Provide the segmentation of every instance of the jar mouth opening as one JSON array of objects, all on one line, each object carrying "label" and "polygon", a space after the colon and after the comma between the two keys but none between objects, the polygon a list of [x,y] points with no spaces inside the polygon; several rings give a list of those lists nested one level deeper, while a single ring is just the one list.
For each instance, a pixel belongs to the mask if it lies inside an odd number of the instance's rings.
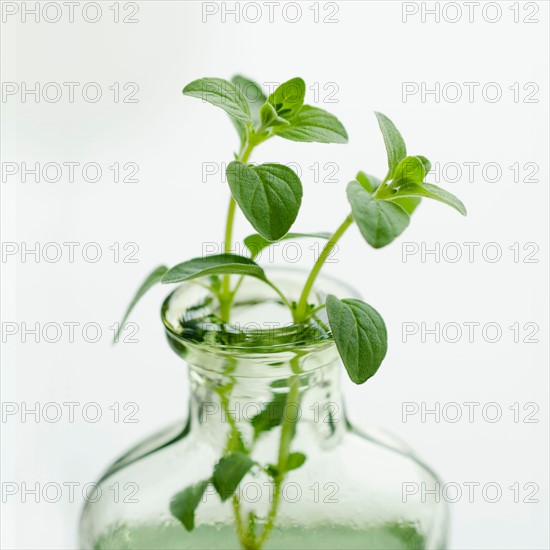
[{"label": "jar mouth opening", "polygon": [[[162,305],[161,316],[169,342],[178,353],[182,347],[191,347],[223,354],[261,354],[291,351],[316,351],[334,344],[325,308],[320,309],[304,323],[295,323],[288,308],[271,288],[263,282],[246,276],[241,285],[233,303],[230,323],[224,323],[219,316],[219,301],[199,280],[181,284],[167,296]],[[269,268],[267,272],[269,277],[291,301],[297,299],[309,272],[301,269]],[[315,307],[324,304],[329,293],[344,297],[359,298],[357,292],[346,284],[330,276],[322,275],[318,279],[308,301]]]}]

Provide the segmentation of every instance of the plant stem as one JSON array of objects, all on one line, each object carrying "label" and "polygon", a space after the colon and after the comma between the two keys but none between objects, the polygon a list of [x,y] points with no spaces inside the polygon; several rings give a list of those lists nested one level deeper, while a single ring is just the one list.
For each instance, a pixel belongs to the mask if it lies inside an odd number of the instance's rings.
[{"label": "plant stem", "polygon": [[[242,441],[238,426],[229,409],[229,397],[227,391],[231,392],[231,387],[221,387],[216,390],[220,398],[221,405],[230,427],[230,432],[228,436],[223,456],[235,450],[236,442]],[[251,542],[243,521],[240,506],[240,502],[238,497],[235,493],[232,498],[232,504],[237,533],[243,548],[254,548],[254,544]]]},{"label": "plant stem", "polygon": [[306,282],[297,306],[294,317],[296,322],[302,322],[306,320],[309,315],[308,306],[308,298],[314,283],[325,262],[341,237],[353,222],[353,215],[350,213],[338,228],[325,245],[319,257],[315,263],[311,272]]},{"label": "plant stem", "polygon": [[[230,276],[228,275],[223,275],[222,290],[220,296],[220,316],[224,322],[229,322],[230,309],[231,305]],[[232,248],[232,236],[234,219],[236,207],[236,201],[231,195],[228,209],[225,234],[224,249],[224,253],[230,253]]]},{"label": "plant stem", "polygon": [[[300,378],[295,374],[291,379],[289,392],[286,400],[285,413],[281,426],[281,434],[279,446],[277,468],[278,473],[274,480],[274,485],[273,498],[266,522],[261,534],[257,540],[257,548],[260,549],[272,530],[273,529],[279,506],[281,490],[287,469],[288,457],[290,453],[290,446],[296,430],[296,424],[298,420],[298,410],[300,399]],[[295,405],[294,411],[291,414],[288,409],[290,403]]]},{"label": "plant stem", "polygon": [[241,513],[240,508],[240,502],[238,497],[235,493],[232,498],[232,502],[235,519],[236,521],[237,533],[243,548],[248,549],[254,548],[254,543],[251,543],[249,536],[244,524]]},{"label": "plant stem", "polygon": [[[225,323],[229,322],[231,305],[233,298],[230,286],[230,275],[224,275],[223,278],[222,290],[220,298],[220,316]],[[229,254],[232,250],[232,239],[234,220],[236,208],[236,202],[232,195],[229,202],[226,223],[224,245],[224,252]],[[241,150],[237,156],[237,160],[243,163],[247,163],[255,146],[261,142],[251,139],[250,131],[247,130],[247,139]]]}]

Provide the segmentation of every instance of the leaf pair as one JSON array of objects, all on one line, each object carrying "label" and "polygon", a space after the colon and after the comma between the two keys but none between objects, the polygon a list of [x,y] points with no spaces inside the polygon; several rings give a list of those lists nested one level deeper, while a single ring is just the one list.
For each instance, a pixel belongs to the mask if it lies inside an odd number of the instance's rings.
[{"label": "leaf pair", "polygon": [[247,125],[259,131],[271,130],[274,134],[293,141],[331,143],[347,143],[348,137],[345,128],[335,116],[322,109],[304,104],[306,88],[305,82],[300,78],[294,78],[282,84],[267,98],[258,84],[242,76],[234,76],[232,81],[216,78],[204,78],[193,81],[183,89],[183,94],[199,98],[225,110],[231,117],[239,134],[242,146],[246,141],[247,133]]},{"label": "leaf pair", "polygon": [[423,197],[434,199],[451,206],[466,216],[466,210],[462,202],[452,194],[432,184],[425,183],[424,178],[431,168],[429,160],[422,156],[407,156],[406,148],[403,138],[391,120],[381,113],[376,112],[376,116],[384,139],[388,161],[388,174],[383,182],[362,172],[358,173],[357,180],[349,183],[347,189],[347,196],[352,208],[353,217],[366,241],[376,249],[386,246],[402,233],[409,224],[411,215]]}]

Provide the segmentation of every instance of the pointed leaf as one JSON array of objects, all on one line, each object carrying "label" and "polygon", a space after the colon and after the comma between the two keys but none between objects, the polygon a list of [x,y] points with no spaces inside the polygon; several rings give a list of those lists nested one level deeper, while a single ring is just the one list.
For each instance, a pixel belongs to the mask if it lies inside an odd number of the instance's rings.
[{"label": "pointed leaf", "polygon": [[430,161],[425,157],[421,155],[417,155],[417,158],[422,162],[424,166],[425,172],[427,175],[430,171],[432,166]]},{"label": "pointed leaf", "polygon": [[215,274],[236,274],[253,276],[260,279],[265,280],[265,274],[262,268],[252,260],[246,257],[228,253],[195,258],[179,264],[167,271],[162,278],[162,284],[177,283]]},{"label": "pointed leaf", "polygon": [[292,452],[288,456],[286,467],[287,471],[291,471],[300,467],[305,463],[306,459],[305,453],[297,452]]},{"label": "pointed leaf", "polygon": [[233,118],[247,122],[251,120],[250,107],[244,95],[237,88],[233,83],[223,79],[215,78],[202,78],[189,83],[182,91],[183,94],[199,98],[214,105],[223,109]]},{"label": "pointed leaf", "polygon": [[424,164],[419,157],[414,156],[410,156],[403,159],[397,166],[393,175],[393,180],[389,187],[392,188],[411,183],[414,184],[418,184],[423,183],[426,173]]},{"label": "pointed leaf", "polygon": [[279,116],[287,120],[291,120],[300,110],[304,101],[306,89],[305,83],[302,78],[296,77],[282,84],[269,96],[268,101],[275,109]]},{"label": "pointed leaf", "polygon": [[378,312],[366,303],[356,299],[348,299],[340,300],[333,295],[329,295],[326,303],[328,316],[332,332],[340,355],[350,378],[355,384],[362,384],[376,373],[387,352],[387,333],[384,321]]},{"label": "pointed leaf", "polygon": [[[241,75],[234,75],[231,80],[238,90],[245,98],[249,105],[252,122],[257,126],[260,122],[260,108],[266,101],[266,97],[260,85],[253,81]],[[247,134],[246,123],[241,120],[231,117],[231,119],[236,128],[241,140],[241,148],[246,140]]]},{"label": "pointed leaf", "polygon": [[391,202],[396,204],[403,208],[410,216],[414,212],[421,201],[421,197],[404,197],[402,198],[393,199]]},{"label": "pointed leaf", "polygon": [[300,112],[292,119],[290,127],[279,127],[273,130],[280,137],[294,141],[303,142],[336,143],[347,143],[348,139],[348,134],[341,122],[333,115],[322,109],[308,105],[304,105]]},{"label": "pointed leaf", "polygon": [[265,405],[260,413],[254,416],[251,420],[251,424],[254,430],[254,438],[256,439],[264,432],[269,431],[280,424],[282,420],[285,411],[287,396],[285,393],[275,393],[272,400]]},{"label": "pointed leaf", "polygon": [[362,171],[359,171],[356,176],[356,180],[370,193],[374,193],[382,183],[380,179],[377,178]]},{"label": "pointed leaf", "polygon": [[119,325],[113,340],[114,343],[118,342],[121,331],[134,307],[144,294],[153,286],[160,281],[168,270],[167,266],[159,266],[149,274],[139,288],[127,309]]},{"label": "pointed leaf", "polygon": [[276,111],[272,104],[266,103],[260,108],[260,120],[262,128],[265,129],[278,126],[289,126],[291,122],[279,116]]},{"label": "pointed leaf", "polygon": [[170,502],[170,510],[173,516],[179,520],[184,526],[187,531],[191,531],[194,529],[195,511],[198,506],[210,481],[206,480],[190,486],[175,495]]},{"label": "pointed leaf", "polygon": [[243,240],[245,245],[251,253],[252,259],[255,259],[263,249],[275,243],[287,240],[291,240],[301,238],[309,238],[324,239],[328,240],[332,235],[328,232],[306,233],[294,233],[290,232],[277,241],[270,241],[258,234],[254,234],[247,237]]},{"label": "pointed leaf", "polygon": [[278,240],[286,234],[296,219],[302,201],[302,185],[298,176],[290,168],[278,164],[246,165],[238,161],[233,161],[228,166],[226,172],[229,185],[233,196],[246,217],[257,231],[265,238],[271,241]]},{"label": "pointed leaf", "polygon": [[375,112],[378,122],[385,144],[388,160],[388,172],[390,177],[392,176],[399,162],[406,157],[406,147],[403,138],[391,120],[383,114],[379,112]]},{"label": "pointed leaf", "polygon": [[251,115],[253,122],[259,122],[260,118],[260,109],[266,101],[266,97],[260,85],[257,83],[241,75],[236,75],[232,78],[232,82],[235,86],[238,92],[243,96],[249,105]]},{"label": "pointed leaf", "polygon": [[462,202],[455,196],[451,193],[435,185],[427,183],[423,183],[423,185],[409,184],[399,187],[397,194],[387,199],[393,202],[397,199],[404,197],[424,197],[433,199],[444,203],[454,208],[463,215],[466,216],[467,212],[466,208]]},{"label": "pointed leaf", "polygon": [[356,181],[348,183],[347,196],[352,208],[353,217],[366,241],[375,248],[381,248],[392,242],[408,226],[410,218],[406,211],[400,206],[391,202],[377,200]]},{"label": "pointed leaf", "polygon": [[212,480],[214,487],[224,502],[233,495],[241,481],[255,463],[250,457],[243,453],[239,452],[233,452],[221,458],[215,467]]}]

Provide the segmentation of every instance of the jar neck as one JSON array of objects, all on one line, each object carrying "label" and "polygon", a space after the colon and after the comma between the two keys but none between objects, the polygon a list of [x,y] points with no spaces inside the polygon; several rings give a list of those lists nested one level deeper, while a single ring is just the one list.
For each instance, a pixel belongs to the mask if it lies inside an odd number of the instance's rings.
[{"label": "jar neck", "polygon": [[283,367],[284,376],[258,377],[245,377],[206,370],[196,366],[190,366],[189,373],[191,393],[189,417],[189,427],[192,432],[200,432],[201,440],[220,446],[224,443],[224,434],[236,428],[246,442],[267,437],[269,433],[277,431],[283,419],[292,418],[296,425],[297,432],[303,436],[312,437],[323,446],[335,444],[339,441],[346,425],[340,382],[341,364],[335,359],[326,364],[313,370],[292,373]]}]

